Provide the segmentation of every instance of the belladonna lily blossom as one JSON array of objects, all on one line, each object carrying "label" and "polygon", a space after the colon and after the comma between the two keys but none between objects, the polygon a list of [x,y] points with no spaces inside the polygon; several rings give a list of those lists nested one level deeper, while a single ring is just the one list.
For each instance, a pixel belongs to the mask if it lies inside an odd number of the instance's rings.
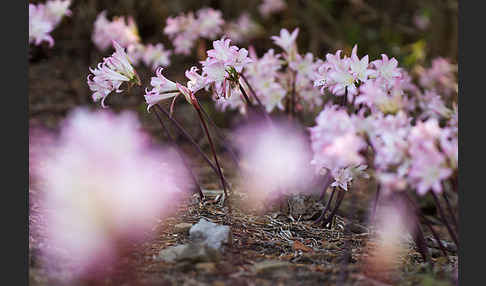
[{"label": "belladonna lily blossom", "polygon": [[409,173],[409,178],[412,184],[416,187],[417,191],[420,195],[424,195],[427,191],[431,190],[437,193],[443,192],[441,182],[446,179],[452,174],[452,170],[447,164],[446,156],[438,149],[440,136],[443,131],[439,126],[437,120],[430,119],[425,122],[419,122],[411,129],[409,137],[409,151],[412,161]]},{"label": "belladonna lily blossom", "polygon": [[397,78],[401,76],[400,70],[398,68],[398,61],[394,58],[389,59],[387,55],[386,54],[382,54],[382,59],[380,60],[376,60],[372,62],[377,71],[377,76],[380,77],[384,78],[387,82],[391,82],[394,78]]},{"label": "belladonna lily blossom", "polygon": [[289,62],[291,62],[295,57],[297,53],[297,47],[296,40],[299,32],[299,28],[297,28],[291,33],[286,29],[281,29],[280,34],[280,36],[272,36],[271,38],[274,42],[274,43],[282,48],[285,52],[287,56]]},{"label": "belladonna lily blossom", "polygon": [[158,103],[167,99],[172,98],[180,94],[184,95],[185,99],[191,104],[192,104],[191,96],[196,92],[207,85],[204,77],[197,73],[197,68],[193,66],[190,70],[186,71],[186,77],[190,80],[187,82],[187,86],[184,86],[175,82],[168,80],[162,73],[163,68],[159,67],[156,71],[156,76],[151,78],[151,84],[153,88],[150,90],[147,89],[144,96],[147,104],[148,104],[147,110],[149,111],[152,106]]},{"label": "belladonna lily blossom", "polygon": [[113,44],[115,51],[109,58],[104,58],[102,63],[99,63],[96,69],[89,69],[92,74],[88,74],[87,81],[90,89],[93,93],[91,98],[96,102],[100,100],[102,107],[106,107],[104,103],[107,96],[113,91],[119,93],[123,91],[120,88],[124,82],[131,84],[135,83],[140,84],[140,80],[136,72],[133,68],[127,55],[122,47],[117,42],[113,41]]},{"label": "belladonna lily blossom", "polygon": [[152,106],[166,99],[171,98],[176,96],[180,93],[177,88],[176,83],[169,80],[164,76],[162,74],[163,67],[159,67],[156,71],[156,76],[151,78],[151,84],[153,88],[152,90],[147,90],[144,96],[147,104],[148,104],[147,111],[149,111]]},{"label": "belladonna lily blossom", "polygon": [[187,193],[189,180],[185,169],[178,156],[150,145],[148,136],[141,131],[141,126],[134,114],[126,112],[116,115],[108,111],[98,111],[92,112],[85,109],[76,109],[63,123],[60,135],[55,142],[39,173],[43,181],[42,189],[43,193],[42,204],[46,211],[47,245],[43,250],[52,264],[67,263],[72,266],[73,278],[102,275],[109,269],[108,264],[117,262],[124,247],[119,248],[120,243],[140,242],[158,220],[171,213],[179,200]]},{"label": "belladonna lily blossom", "polygon": [[[351,119],[345,110],[335,105],[327,105],[316,119],[317,126],[309,128],[310,132],[311,145],[313,153],[313,158],[311,163],[315,168],[316,173],[320,173],[324,170],[330,170],[335,181],[335,185],[347,190],[347,184],[351,181],[352,175],[362,174],[362,172],[367,166],[358,166],[366,162],[360,153],[366,146],[365,142],[357,132]],[[344,169],[351,167],[355,169]]]},{"label": "belladonna lily blossom", "polygon": [[230,39],[223,38],[213,42],[213,49],[207,51],[208,58],[201,63],[203,67],[203,73],[207,78],[207,84],[214,84],[216,92],[218,96],[226,97],[228,96],[227,92],[230,88],[230,84],[233,85],[237,84],[238,74],[242,72],[243,68],[253,61],[248,56],[248,51],[242,47],[241,49],[236,46],[230,46]]},{"label": "belladonna lily blossom", "polygon": [[159,43],[155,45],[151,44],[147,44],[144,48],[142,59],[145,65],[152,68],[153,69],[155,69],[160,66],[165,67],[169,65],[170,65],[170,60],[169,58],[171,54],[171,52],[165,49],[164,48],[163,44]]},{"label": "belladonna lily blossom", "polygon": [[355,45],[352,50],[351,56],[350,67],[351,72],[355,77],[357,79],[361,81],[361,82],[365,82],[369,79],[368,78],[376,75],[376,71],[370,68],[369,61],[369,57],[368,55],[364,56],[361,60],[357,55],[357,45]]}]

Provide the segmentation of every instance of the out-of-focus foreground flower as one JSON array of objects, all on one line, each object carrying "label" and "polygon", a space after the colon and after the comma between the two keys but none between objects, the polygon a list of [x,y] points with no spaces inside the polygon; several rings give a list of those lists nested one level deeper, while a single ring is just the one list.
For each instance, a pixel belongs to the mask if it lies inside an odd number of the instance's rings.
[{"label": "out-of-focus foreground flower", "polygon": [[183,165],[175,154],[149,146],[149,138],[140,129],[140,125],[135,115],[127,112],[117,115],[107,111],[92,112],[85,109],[76,109],[63,123],[60,134],[51,148],[48,156],[43,159],[42,169],[38,170],[43,207],[46,211],[47,241],[43,249],[49,263],[62,263],[67,262],[72,266],[74,278],[101,274],[109,268],[107,263],[113,263],[119,255],[118,242],[136,242],[143,238],[158,219],[170,213],[188,189],[190,181]]},{"label": "out-of-focus foreground flower", "polygon": [[273,119],[273,124],[269,125],[264,122],[254,122],[237,129],[234,134],[234,142],[241,155],[242,172],[241,177],[241,191],[248,193],[252,208],[261,203],[272,201],[282,195],[306,191],[313,180],[313,173],[310,164],[311,155],[309,143],[301,127]]},{"label": "out-of-focus foreground flower", "polygon": [[411,238],[414,234],[416,225],[414,223],[416,219],[406,200],[402,196],[396,195],[382,200],[382,202],[378,207],[376,215],[376,229],[375,238],[372,243],[369,243],[369,253],[364,264],[364,269],[366,274],[372,277],[388,281],[395,278],[395,273],[403,262],[410,247]]}]

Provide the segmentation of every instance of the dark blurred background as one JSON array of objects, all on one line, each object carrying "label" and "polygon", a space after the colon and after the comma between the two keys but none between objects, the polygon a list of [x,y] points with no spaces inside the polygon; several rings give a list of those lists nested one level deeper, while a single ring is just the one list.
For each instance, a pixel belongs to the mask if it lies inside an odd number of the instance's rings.
[{"label": "dark blurred background", "polygon": [[[298,47],[300,53],[312,52],[315,56],[324,59],[326,53],[342,49],[349,52],[354,44],[358,44],[360,56],[367,54],[373,59],[384,53],[397,58],[401,66],[411,69],[416,65],[428,66],[432,59],[439,56],[449,58],[453,63],[457,63],[458,31],[458,0],[377,0],[373,1],[355,0],[287,0],[287,9],[265,18],[261,16],[258,10],[261,0],[234,1],[228,0],[187,0],[183,1],[133,0],[73,0],[71,5],[72,17],[66,17],[52,33],[55,43],[54,48],[30,46],[29,51],[29,112],[32,123],[42,123],[53,127],[72,107],[88,104],[95,107],[91,100],[86,78],[89,72],[88,67],[93,67],[104,57],[112,52],[99,53],[91,40],[93,24],[99,12],[106,10],[109,20],[114,16],[131,16],[135,19],[143,43],[163,43],[166,48],[174,49],[168,38],[163,32],[167,17],[207,7],[222,10],[225,21],[234,20],[244,12],[249,13],[254,20],[264,27],[265,32],[238,46],[245,47],[253,45],[260,57],[268,48],[280,49],[273,45],[270,36],[279,34],[281,28],[293,29],[299,27]],[[137,69],[142,79],[143,87],[130,89],[130,94],[110,95],[107,101],[111,108],[117,110],[128,108],[138,110],[142,119],[147,121],[147,128],[157,130],[156,120],[146,113],[142,95],[145,86],[149,84],[152,71],[141,65]],[[184,71],[198,62],[196,51],[189,56],[175,55],[171,56],[171,64],[165,71],[167,77],[175,80],[184,78]],[[225,124],[223,115],[211,110],[218,123]],[[33,3],[46,1],[29,1]],[[208,40],[206,46],[211,47]]]}]

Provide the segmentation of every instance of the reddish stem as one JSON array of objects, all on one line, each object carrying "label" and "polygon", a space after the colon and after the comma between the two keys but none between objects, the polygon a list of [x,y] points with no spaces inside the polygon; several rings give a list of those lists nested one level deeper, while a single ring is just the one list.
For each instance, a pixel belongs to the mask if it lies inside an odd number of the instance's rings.
[{"label": "reddish stem", "polygon": [[197,180],[188,163],[185,158],[180,152],[180,150],[176,147],[175,140],[171,135],[167,127],[166,127],[157,111],[158,110],[154,110],[155,114],[159,122],[169,139],[172,143],[176,152],[189,172],[190,175],[198,191],[201,202],[204,198],[201,188]]},{"label": "reddish stem", "polygon": [[193,101],[193,105],[199,116],[201,122],[204,128],[204,130],[208,139],[209,144],[214,157],[215,162],[218,170],[225,196],[225,202],[228,201],[228,207],[229,205],[229,199],[228,194],[226,188],[226,183],[224,179],[222,171],[219,163],[214,145],[208,129],[207,125],[201,112],[200,107],[197,103],[197,101]]},{"label": "reddish stem", "polygon": [[[167,111],[158,104],[154,105],[163,113],[186,138],[196,149],[201,155],[208,164],[213,170],[215,172],[216,172],[219,176],[217,167],[215,166],[207,156],[201,149],[200,147],[188,133],[175,119],[171,117]],[[228,181],[224,178],[225,182],[227,182]]]},{"label": "reddish stem", "polygon": [[436,195],[433,191],[431,193],[434,199],[436,206],[443,221],[449,233],[449,234],[457,246],[459,246],[457,237],[453,230],[452,229],[444,213],[437,196]]}]

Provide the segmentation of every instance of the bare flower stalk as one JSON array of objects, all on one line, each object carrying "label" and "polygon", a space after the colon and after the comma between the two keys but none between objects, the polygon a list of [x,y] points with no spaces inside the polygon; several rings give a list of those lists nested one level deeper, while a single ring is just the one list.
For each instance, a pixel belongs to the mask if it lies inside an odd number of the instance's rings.
[{"label": "bare flower stalk", "polygon": [[344,285],[349,275],[349,271],[347,267],[352,257],[351,244],[352,235],[351,234],[351,229],[352,219],[354,216],[356,209],[356,195],[354,192],[351,196],[351,211],[349,215],[348,222],[345,227],[344,233],[345,237],[344,251],[341,260],[341,272],[338,280],[337,285]]},{"label": "bare flower stalk", "polygon": [[327,193],[327,188],[328,188],[332,181],[332,176],[330,170],[327,170],[326,176],[325,177],[323,187],[324,185],[322,192],[320,196],[319,201],[323,201],[325,197],[326,191]]},{"label": "bare flower stalk", "polygon": [[292,78],[292,86],[291,95],[290,114],[291,118],[295,117],[296,107],[295,108],[296,102],[296,72],[291,72]]},{"label": "bare flower stalk", "polygon": [[442,195],[446,203],[447,208],[450,216],[452,220],[452,224],[453,223],[456,230],[457,232],[458,228],[458,224],[456,219],[455,214],[452,209],[452,207],[449,200],[445,190],[444,188],[444,192],[443,190]]},{"label": "bare flower stalk", "polygon": [[225,204],[228,200],[228,207],[229,205],[228,195],[227,191],[226,182],[223,176],[222,170],[221,169],[213,142],[206,123],[202,114],[200,105],[199,105],[197,100],[193,100],[194,96],[191,96],[192,104],[197,112],[197,113],[204,128],[211,150],[213,154],[214,158],[217,168],[221,181],[221,182],[225,196]]},{"label": "bare flower stalk", "polygon": [[253,96],[257,102],[259,106],[261,106],[263,109],[263,105],[259,98],[256,95],[256,93],[253,88],[249,83],[245,76],[244,76],[241,72],[239,76],[243,79],[243,80],[248,87]]},{"label": "bare flower stalk", "polygon": [[331,195],[328,201],[319,218],[313,222],[316,224],[320,222],[325,218],[325,214],[329,208],[332,200],[337,189],[333,188],[333,192],[332,190]]},{"label": "bare flower stalk", "polygon": [[[253,97],[258,103],[257,107],[260,112],[265,118],[268,122],[271,122],[271,120],[263,105],[260,100],[256,95],[256,94],[246,79],[242,74],[238,75],[241,77],[253,95]],[[238,81],[239,88],[243,95],[248,106],[255,109],[255,105],[252,104],[242,84]]]},{"label": "bare flower stalk", "polygon": [[405,192],[403,192],[403,195],[407,200],[412,207],[415,213],[416,219],[415,218],[416,224],[415,231],[414,240],[421,255],[425,262],[429,261],[429,254],[427,246],[425,240],[424,235],[420,227],[420,222],[418,218],[419,217],[425,218],[416,204],[410,196]]},{"label": "bare flower stalk", "polygon": [[448,257],[448,255],[444,246],[438,235],[434,229],[433,228],[429,220],[421,213],[420,214],[420,215],[423,221],[429,229],[431,232],[435,240],[437,241],[438,245],[442,252],[445,257]]},{"label": "bare flower stalk", "polygon": [[371,222],[374,223],[376,215],[376,211],[379,200],[380,194],[380,186],[378,183],[377,187],[374,200],[373,209],[372,208]]},{"label": "bare flower stalk", "polygon": [[228,140],[226,138],[215,123],[207,113],[201,105],[199,99],[195,97],[199,106],[200,106],[201,111],[205,117],[214,128],[216,132],[215,132],[217,137],[222,141],[224,146],[230,155],[230,156],[238,168],[240,168],[239,162],[239,158],[238,157],[231,146],[231,144],[228,144]]},{"label": "bare flower stalk", "polygon": [[[180,124],[173,118],[170,115],[165,109],[158,104],[154,105],[163,113],[186,138],[196,149],[201,155],[208,164],[213,170],[215,172],[219,175],[218,169],[217,168],[213,163],[201,149],[200,147],[194,140]],[[227,182],[226,177],[225,179],[223,175],[223,178],[227,184]]]},{"label": "bare flower stalk", "polygon": [[337,201],[334,208],[329,216],[324,222],[323,225],[326,226],[330,223],[332,222],[332,220],[336,214],[343,200],[345,195],[344,191],[339,191],[339,192],[338,196]]},{"label": "bare flower stalk", "polygon": [[199,195],[201,202],[204,198],[201,188],[197,180],[188,163],[185,158],[180,152],[180,150],[176,147],[175,140],[170,133],[167,127],[166,127],[157,111],[158,110],[155,110],[155,114],[161,126],[171,142],[173,143],[174,149],[178,155],[181,159],[183,163],[188,170],[191,177],[199,194]]},{"label": "bare flower stalk", "polygon": [[449,234],[457,246],[459,246],[457,237],[455,233],[452,229],[446,217],[438,199],[437,195],[433,192],[431,192],[432,195],[434,199],[435,203],[443,222],[445,225],[449,233]]}]

